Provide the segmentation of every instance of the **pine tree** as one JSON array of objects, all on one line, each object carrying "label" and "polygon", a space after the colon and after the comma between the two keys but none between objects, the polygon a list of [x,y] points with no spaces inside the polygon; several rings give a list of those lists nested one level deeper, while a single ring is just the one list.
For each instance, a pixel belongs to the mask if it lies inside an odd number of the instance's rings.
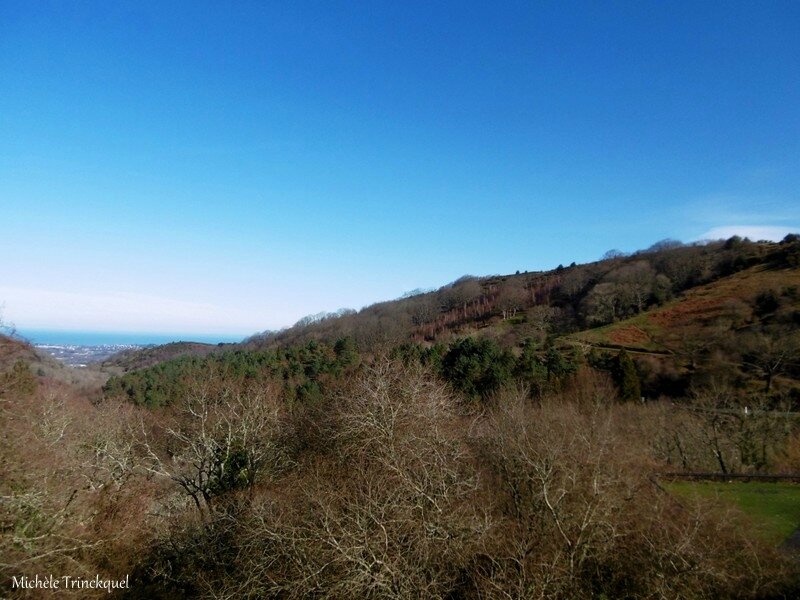
[{"label": "pine tree", "polygon": [[641,387],[639,377],[634,362],[623,348],[617,356],[615,377],[619,390],[621,402],[638,402],[641,397]]}]

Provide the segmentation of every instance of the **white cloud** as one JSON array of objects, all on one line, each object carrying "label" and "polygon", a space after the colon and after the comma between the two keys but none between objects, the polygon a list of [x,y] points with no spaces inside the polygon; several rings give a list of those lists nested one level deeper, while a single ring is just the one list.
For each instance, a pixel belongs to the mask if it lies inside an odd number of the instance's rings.
[{"label": "white cloud", "polygon": [[784,226],[737,225],[722,226],[715,227],[696,238],[699,240],[708,240],[727,239],[734,236],[746,237],[753,241],[762,240],[779,241],[785,237],[788,233],[794,233],[800,231],[800,227]]}]

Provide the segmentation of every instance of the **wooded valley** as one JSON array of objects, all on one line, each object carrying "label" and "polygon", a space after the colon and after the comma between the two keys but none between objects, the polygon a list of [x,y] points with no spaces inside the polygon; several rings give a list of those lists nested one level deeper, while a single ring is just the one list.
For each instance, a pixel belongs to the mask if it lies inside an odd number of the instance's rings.
[{"label": "wooded valley", "polygon": [[120,355],[77,375],[48,365],[23,339],[0,337],[0,566],[3,595],[40,598],[48,591],[11,589],[11,577],[56,572],[130,579],[130,588],[114,592],[120,598],[786,598],[800,596],[799,557],[755,514],[714,494],[686,492],[703,486],[703,477],[800,476],[800,237],[791,234],[778,244],[735,238],[690,246],[668,240],[631,255],[611,252],[599,262],[491,277],[465,276],[437,290],[420,290],[367,308],[308,316],[287,330],[261,333],[234,345],[177,344]]}]

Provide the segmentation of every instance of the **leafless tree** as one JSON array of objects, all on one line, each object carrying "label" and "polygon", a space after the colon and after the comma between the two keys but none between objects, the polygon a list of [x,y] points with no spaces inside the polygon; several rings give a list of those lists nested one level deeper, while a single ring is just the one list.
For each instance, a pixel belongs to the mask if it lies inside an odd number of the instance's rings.
[{"label": "leafless tree", "polygon": [[763,377],[765,386],[764,392],[769,394],[774,378],[790,367],[796,365],[800,357],[800,334],[795,331],[782,334],[772,335],[761,333],[755,333],[748,335],[744,341],[743,364],[754,370]]},{"label": "leafless tree", "polygon": [[286,597],[442,598],[456,585],[466,556],[488,526],[484,513],[469,501],[478,489],[476,474],[470,470],[466,448],[451,427],[451,400],[443,388],[419,371],[408,371],[394,364],[382,363],[372,369],[341,397],[336,419],[336,449],[333,460],[315,464],[286,500],[268,499],[259,505],[242,541],[249,550],[238,555],[245,562],[241,570],[252,575],[245,584],[233,580],[225,584],[238,596],[280,595]]},{"label": "leafless tree", "polygon": [[524,288],[522,281],[517,278],[513,278],[503,283],[499,290],[496,300],[496,304],[501,313],[504,320],[516,316],[516,313],[523,308],[526,301],[527,294]]},{"label": "leafless tree", "polygon": [[168,478],[174,482],[191,498],[198,510],[205,512],[216,496],[232,489],[251,487],[260,477],[268,477],[288,467],[291,462],[286,447],[281,441],[279,405],[277,395],[270,389],[246,392],[225,387],[215,388],[209,385],[199,385],[184,400],[179,409],[179,414],[158,432],[164,438],[160,448],[154,440],[154,432],[143,425],[140,446],[145,456],[144,467],[152,474]]},{"label": "leafless tree", "polygon": [[[770,587],[770,567],[758,559],[766,549],[740,532],[736,516],[701,502],[682,505],[649,479],[650,461],[645,432],[637,423],[649,407],[617,405],[604,399],[601,385],[594,394],[577,393],[578,402],[546,401],[538,407],[521,395],[504,398],[476,431],[494,489],[498,489],[504,521],[495,520],[500,533],[492,539],[487,566],[476,574],[483,597],[582,598],[623,594],[629,597],[699,597],[718,595],[746,589],[746,596]],[[782,568],[776,554],[775,581]]]}]

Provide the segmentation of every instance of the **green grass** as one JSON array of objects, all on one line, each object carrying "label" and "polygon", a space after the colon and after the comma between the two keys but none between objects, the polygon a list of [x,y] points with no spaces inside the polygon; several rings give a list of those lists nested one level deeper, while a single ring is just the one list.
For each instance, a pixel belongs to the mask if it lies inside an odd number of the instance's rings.
[{"label": "green grass", "polygon": [[779,546],[800,524],[800,484],[782,483],[755,483],[735,482],[727,483],[705,482],[668,482],[664,486],[677,495],[685,497],[698,496],[702,498],[716,498],[723,502],[735,505],[754,522],[766,540]]}]

